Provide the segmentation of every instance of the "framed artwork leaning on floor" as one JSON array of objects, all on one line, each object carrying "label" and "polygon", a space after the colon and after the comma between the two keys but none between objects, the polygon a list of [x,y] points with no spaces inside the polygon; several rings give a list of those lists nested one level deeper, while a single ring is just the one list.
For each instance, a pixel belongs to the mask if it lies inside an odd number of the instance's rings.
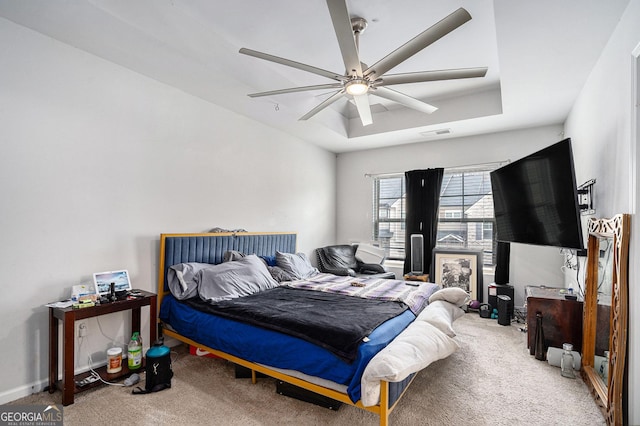
[{"label": "framed artwork leaning on floor", "polygon": [[482,302],[483,288],[483,276],[482,272],[483,264],[482,251],[467,250],[433,249],[432,269],[430,275],[433,279],[433,282],[440,285],[444,288],[451,287],[458,287],[463,289],[469,293],[471,300],[477,300]]}]

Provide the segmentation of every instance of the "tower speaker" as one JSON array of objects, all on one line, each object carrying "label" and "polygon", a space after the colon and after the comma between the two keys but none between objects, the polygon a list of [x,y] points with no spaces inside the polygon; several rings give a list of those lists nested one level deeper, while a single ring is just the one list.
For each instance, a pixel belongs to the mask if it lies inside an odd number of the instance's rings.
[{"label": "tower speaker", "polygon": [[423,262],[424,258],[424,249],[423,245],[424,241],[423,235],[419,234],[413,234],[410,236],[411,248],[411,274],[416,275],[422,275],[424,268]]},{"label": "tower speaker", "polygon": [[510,325],[513,312],[512,301],[510,297],[505,295],[497,295],[498,303],[498,324],[505,326]]},{"label": "tower speaker", "polygon": [[503,295],[509,296],[510,300],[509,304],[510,306],[510,311],[513,319],[514,313],[514,287],[510,285],[502,285],[494,283],[490,283],[488,287],[488,301],[494,310],[498,308],[498,296]]}]

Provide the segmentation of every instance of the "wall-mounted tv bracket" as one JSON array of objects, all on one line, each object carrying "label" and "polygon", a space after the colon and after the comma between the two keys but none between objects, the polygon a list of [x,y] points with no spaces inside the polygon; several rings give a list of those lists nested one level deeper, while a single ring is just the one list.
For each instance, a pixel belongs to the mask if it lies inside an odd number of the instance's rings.
[{"label": "wall-mounted tv bracket", "polygon": [[596,182],[596,179],[591,179],[581,185],[577,187],[578,198],[578,202],[580,210],[582,215],[591,215],[595,214],[595,209],[593,205],[593,187]]}]

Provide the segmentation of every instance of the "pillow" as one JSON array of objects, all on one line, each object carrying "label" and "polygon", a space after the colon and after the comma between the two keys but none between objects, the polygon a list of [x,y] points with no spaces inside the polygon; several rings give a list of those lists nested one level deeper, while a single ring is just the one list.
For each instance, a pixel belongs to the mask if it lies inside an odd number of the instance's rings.
[{"label": "pillow", "polygon": [[262,260],[255,255],[249,255],[234,261],[221,263],[210,268],[203,269],[197,274],[196,279],[198,286],[198,293],[201,299],[206,301],[215,302],[245,296],[279,286],[278,284],[271,276]]},{"label": "pillow", "polygon": [[454,337],[456,336],[451,323],[464,314],[464,311],[458,307],[450,303],[443,300],[435,300],[428,305],[419,315],[417,319],[418,320],[426,321],[450,337]]},{"label": "pillow", "polygon": [[195,279],[197,273],[204,268],[214,267],[216,265],[204,263],[197,263],[182,263],[169,267],[167,274],[167,285],[173,296],[178,300],[182,300],[197,296],[198,285]]},{"label": "pillow", "polygon": [[303,253],[291,254],[293,253],[283,253],[276,251],[276,260],[277,266],[284,270],[296,279],[305,279],[317,274],[318,274],[318,269],[312,266],[307,256]]},{"label": "pillow", "polygon": [[449,287],[438,290],[429,297],[429,303],[438,300],[442,300],[447,301],[457,306],[461,306],[468,300],[469,296],[466,291],[458,287]]},{"label": "pillow", "polygon": [[296,278],[281,268],[277,266],[268,266],[267,264],[267,268],[273,279],[279,283],[287,281],[292,281],[296,279]]},{"label": "pillow", "polygon": [[230,251],[225,251],[223,255],[223,262],[235,261],[239,259],[244,258],[246,255],[243,253],[238,251],[232,250]]},{"label": "pillow", "polygon": [[448,336],[426,321],[414,321],[387,346],[378,353],[369,363],[365,369],[361,378],[362,390],[361,401],[364,406],[371,406],[378,403],[380,395],[379,381],[384,380],[394,382],[402,381],[412,373],[421,370],[436,361],[448,357],[460,347],[454,339]]},{"label": "pillow", "polygon": [[267,266],[271,266],[272,267],[277,266],[276,257],[277,256],[260,256],[260,258],[264,260]]},{"label": "pillow", "polygon": [[384,259],[386,254],[384,249],[368,244],[359,244],[355,252],[355,257],[361,262],[367,264],[381,264]]}]

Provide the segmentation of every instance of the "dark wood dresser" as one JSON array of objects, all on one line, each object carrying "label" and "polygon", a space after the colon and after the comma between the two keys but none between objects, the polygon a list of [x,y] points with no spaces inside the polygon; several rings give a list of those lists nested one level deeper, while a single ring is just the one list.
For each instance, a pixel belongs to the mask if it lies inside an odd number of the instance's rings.
[{"label": "dark wood dresser", "polygon": [[553,347],[562,348],[563,343],[571,343],[575,351],[582,352],[583,302],[565,299],[565,295],[559,292],[562,288],[538,286],[526,286],[525,291],[527,306],[527,318],[528,346],[530,354],[534,355],[535,350],[536,312],[542,313],[542,325],[545,339],[546,347]]}]

